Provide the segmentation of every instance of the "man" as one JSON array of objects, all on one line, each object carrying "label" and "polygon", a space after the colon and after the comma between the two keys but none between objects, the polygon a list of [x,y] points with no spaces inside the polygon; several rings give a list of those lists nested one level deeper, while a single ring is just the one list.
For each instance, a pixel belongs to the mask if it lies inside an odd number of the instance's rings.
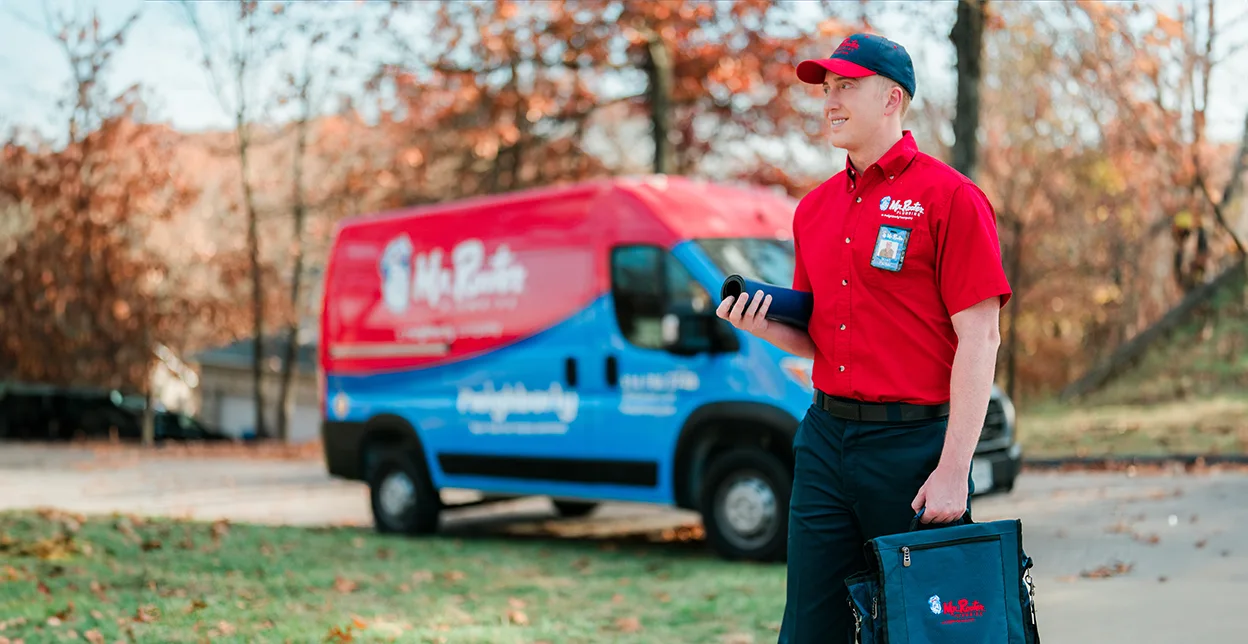
[{"label": "man", "polygon": [[866,539],[906,531],[920,509],[922,524],[956,523],[970,508],[970,467],[990,396],[999,341],[998,312],[1012,294],[1002,269],[993,208],[974,182],[920,150],[901,124],[915,90],[913,66],[904,48],[879,36],[858,34],[843,41],[830,58],[801,62],[796,71],[802,81],[823,86],[831,143],[849,152],[845,169],[810,192],[798,204],[792,226],[797,257],[792,288],[813,293],[814,308],[807,332],[765,320],[770,301],[761,292],[723,301],[717,311],[721,317],[795,355],[814,359],[815,398],[794,438],[795,475],[789,516],[787,601],[779,639],[781,643],[850,642],[853,630],[844,578],[869,566],[862,551]]}]

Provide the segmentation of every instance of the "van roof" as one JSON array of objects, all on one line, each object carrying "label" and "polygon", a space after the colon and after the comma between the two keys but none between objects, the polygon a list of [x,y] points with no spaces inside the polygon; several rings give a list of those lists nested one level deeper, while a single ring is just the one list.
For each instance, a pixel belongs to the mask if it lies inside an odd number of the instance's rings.
[{"label": "van roof", "polygon": [[471,212],[481,209],[532,201],[555,200],[616,201],[615,197],[629,195],[676,239],[728,237],[790,237],[793,213],[798,201],[790,197],[759,186],[737,185],[672,175],[628,175],[538,187],[491,195],[477,196],[445,202],[403,208],[349,217],[338,223],[338,231],[398,219]]}]

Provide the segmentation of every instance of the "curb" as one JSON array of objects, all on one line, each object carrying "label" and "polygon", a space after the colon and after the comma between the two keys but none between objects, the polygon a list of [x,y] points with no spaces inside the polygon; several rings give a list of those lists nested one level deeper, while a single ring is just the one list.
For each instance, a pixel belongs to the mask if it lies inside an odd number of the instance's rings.
[{"label": "curb", "polygon": [[1142,456],[1075,457],[1022,459],[1022,470],[1049,470],[1068,469],[1113,470],[1124,469],[1134,466],[1156,467],[1161,466],[1180,466],[1187,468],[1221,465],[1248,465],[1248,454],[1178,454],[1159,456]]}]

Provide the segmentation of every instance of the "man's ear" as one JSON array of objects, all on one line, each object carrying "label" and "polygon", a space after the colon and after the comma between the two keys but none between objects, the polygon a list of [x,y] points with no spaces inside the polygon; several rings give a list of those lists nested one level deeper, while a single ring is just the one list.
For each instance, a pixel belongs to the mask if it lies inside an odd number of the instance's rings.
[{"label": "man's ear", "polygon": [[897,85],[893,84],[889,84],[886,89],[886,101],[885,110],[886,114],[891,115],[899,112],[902,108],[904,90]]}]

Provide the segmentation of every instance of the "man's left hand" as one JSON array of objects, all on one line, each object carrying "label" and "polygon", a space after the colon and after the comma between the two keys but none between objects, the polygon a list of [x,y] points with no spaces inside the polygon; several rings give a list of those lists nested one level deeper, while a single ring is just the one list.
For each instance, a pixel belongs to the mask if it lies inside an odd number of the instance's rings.
[{"label": "man's left hand", "polygon": [[912,502],[912,507],[916,513],[922,508],[927,507],[921,519],[921,523],[952,523],[962,518],[965,513],[969,489],[968,484],[969,469],[965,469],[940,465],[934,470],[920,489]]}]

